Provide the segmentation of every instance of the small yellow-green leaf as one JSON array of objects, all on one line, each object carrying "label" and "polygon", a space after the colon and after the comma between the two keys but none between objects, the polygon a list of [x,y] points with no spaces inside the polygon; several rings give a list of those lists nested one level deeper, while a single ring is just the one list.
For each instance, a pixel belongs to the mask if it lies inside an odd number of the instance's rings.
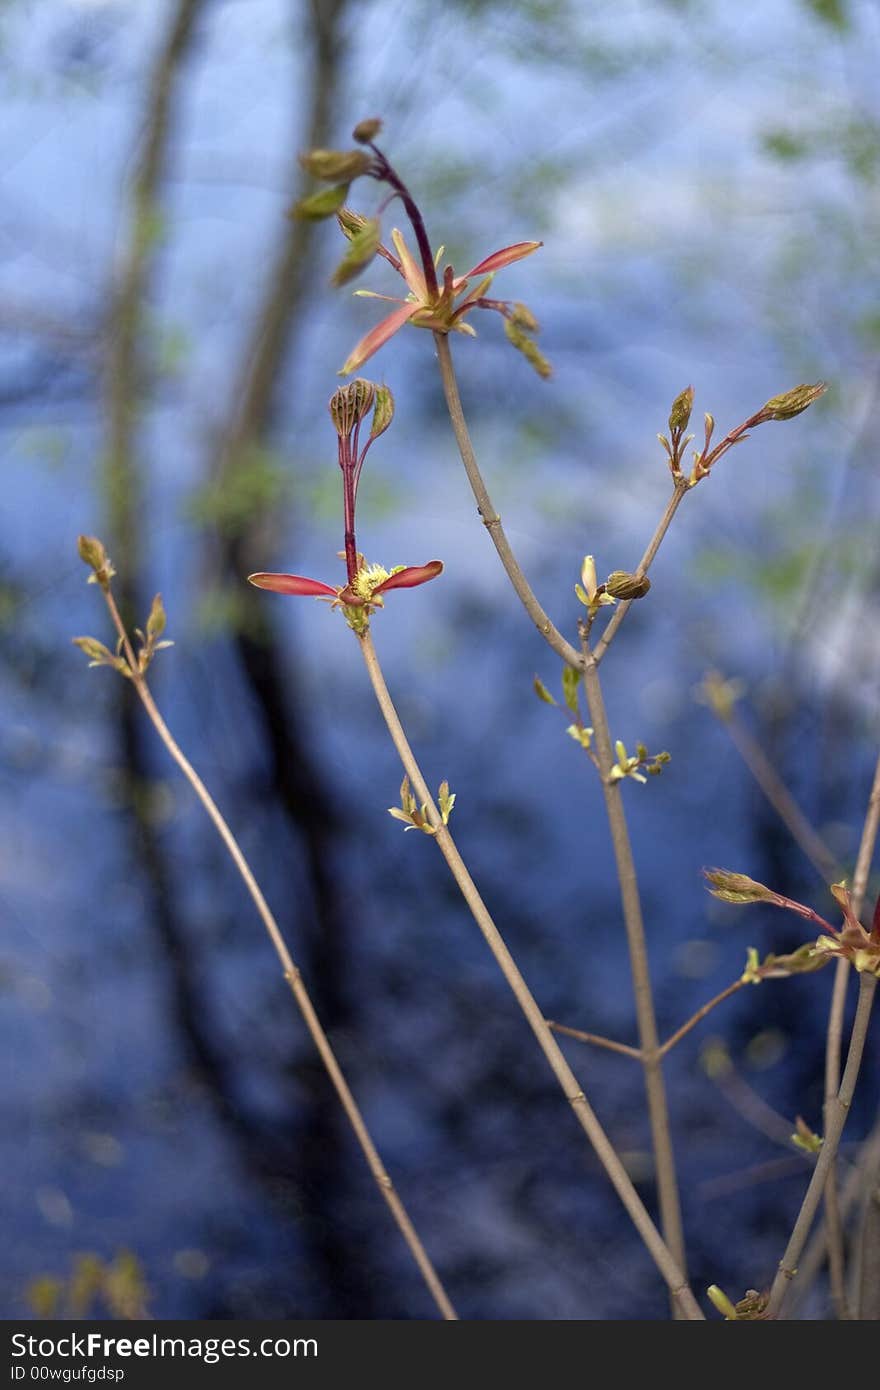
[{"label": "small yellow-green leaf", "polygon": [[297,202],[291,210],[291,215],[300,220],[318,221],[331,217],[343,206],[349,189],[349,183],[343,183],[315,193]]},{"label": "small yellow-green leaf", "polygon": [[157,593],[154,597],[147,623],[147,636],[153,641],[161,637],[166,627],[166,615],[161,594]]},{"label": "small yellow-green leaf", "polygon": [[533,686],[535,693],[540,700],[553,706],[558,705],[555,699],[537,675],[535,675],[533,682]]},{"label": "small yellow-green leaf", "polygon": [[338,151],[332,150],[316,149],[304,153],[299,156],[300,165],[314,177],[322,181],[336,183],[343,181],[349,182],[368,172],[373,162],[372,156],[361,150]]},{"label": "small yellow-green leaf", "polygon": [[348,250],[331,277],[331,284],[337,287],[341,287],[356,277],[375,257],[379,245],[380,225],[377,218],[366,219],[363,226],[351,236]]},{"label": "small yellow-green leaf", "polygon": [[562,674],[562,686],[565,704],[576,717],[579,713],[579,703],[578,696],[581,678],[580,672],[565,664]]}]

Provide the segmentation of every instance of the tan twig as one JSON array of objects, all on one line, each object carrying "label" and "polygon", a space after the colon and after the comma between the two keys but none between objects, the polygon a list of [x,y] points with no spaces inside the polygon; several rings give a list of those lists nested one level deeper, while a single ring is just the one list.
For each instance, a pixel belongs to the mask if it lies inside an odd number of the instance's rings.
[{"label": "tan twig", "polygon": [[797,1275],[800,1256],[805,1245],[823,1194],[828,1175],[839,1148],[840,1141],[854,1093],[863,1055],[877,982],[877,978],[862,972],[860,979],[860,993],[846,1063],[840,1087],[830,1111],[817,1163],[772,1287],[767,1311],[769,1317],[780,1317],[788,1287]]},{"label": "tan twig", "polygon": [[457,1315],[401,1199],[385,1168],[316,1013],[305,985],[289,951],[277,922],[229,826],[195,769],[183,753],[170,731],[155,703],[146,680],[139,672],[138,663],[113,595],[108,586],[101,586],[130,670],[132,683],[159,737],[200,800],[240,875],[272,942],[286,979],[379,1190],[397,1225],[443,1318],[456,1321]]},{"label": "tan twig", "polygon": [[[788,1287],[797,1274],[797,1265],[809,1235],[816,1212],[835,1159],[860,1070],[877,982],[876,977],[861,973],[859,997],[844,1070],[838,1093],[827,1106],[823,1147],[772,1288],[768,1311],[769,1315],[778,1317],[783,1307]],[[857,916],[861,913],[880,823],[880,757],[876,765],[857,857],[853,881],[853,905]]]},{"label": "tan twig", "polygon": [[492,502],[476,458],[465,419],[447,335],[435,332],[434,337],[447,406],[458,449],[482,519],[514,589],[532,621],[550,646],[569,666],[579,670],[582,666],[582,656],[574,646],[559,632],[541,606],[523,573],[507,539],[501,520]]},{"label": "tan twig", "polygon": [[[682,500],[689,490],[687,482],[683,480],[674,484],[674,489],[655,531],[635,571],[637,578],[647,574]],[[634,599],[619,602],[614,614],[601,637],[595,644],[594,655],[596,666],[600,663],[624,620]]]},{"label": "tan twig", "polygon": [[643,1055],[639,1049],[616,1041],[603,1036],[591,1033],[547,1019],[547,1025],[553,1032],[567,1036],[581,1042],[609,1050],[636,1060],[641,1061]]},{"label": "tan twig", "polygon": [[424,804],[437,844],[468,907],[532,1031],[574,1113],[684,1317],[695,1320],[703,1317],[679,1263],[651,1220],[622,1163],[589,1104],[583,1090],[560,1049],[503,938],[486,907],[431,796],[388,691],[369,630],[358,637],[374,693],[403,766],[419,802]]},{"label": "tan twig", "polygon": [[[526,611],[553,650],[573,669],[593,668],[587,695],[598,707],[590,706],[593,724],[603,726],[595,741],[600,762],[604,759],[603,782],[617,864],[633,975],[642,1064],[644,1069],[664,1238],[682,1271],[685,1267],[685,1250],[669,1120],[636,876],[619,788],[606,780],[614,759],[595,661],[590,662],[586,650],[579,653],[556,629],[537,600],[514,555],[486,487],[469,436],[447,336],[434,333],[445,397],[456,441],[478,508],[509,578]],[[667,527],[683,494],[677,487],[675,506],[668,509]]]},{"label": "tan twig", "polygon": [[[840,957],[836,966],[827,1032],[825,1076],[825,1124],[826,1132],[840,1083],[843,1027],[850,966],[846,959]],[[844,1319],[851,1317],[846,1288],[845,1249],[837,1186],[836,1163],[831,1163],[825,1189],[827,1240],[832,1301],[838,1317]],[[852,901],[855,914],[861,916],[880,820],[880,759],[878,762],[853,877]]]},{"label": "tan twig", "polygon": [[622,799],[620,782],[610,780],[615,757],[598,669],[593,654],[584,641],[584,685],[601,777],[603,793],[617,871],[634,991],[636,1016],[655,1161],[662,1229],[671,1249],[681,1265],[685,1267],[685,1250],[677,1178],[657,1025],[648,963],[647,948],[637,875]]},{"label": "tan twig", "polygon": [[840,876],[840,865],[803,813],[783,780],[760,745],[733,710],[728,717],[721,719],[743,761],[768,801],[826,885]]},{"label": "tan twig", "polygon": [[660,1057],[664,1056],[685,1036],[715,1008],[726,1000],[743,987],[745,981],[740,978],[721,991],[704,1005],[667,1039],[660,1049]]},{"label": "tan twig", "polygon": [[[870,1179],[880,1161],[880,1118],[860,1147],[857,1161],[844,1180],[840,1196],[841,1215],[844,1222],[870,1183]],[[788,1304],[790,1314],[794,1316],[818,1274],[827,1252],[827,1230],[824,1224],[815,1230],[806,1248],[800,1263],[797,1281],[792,1289]]]}]

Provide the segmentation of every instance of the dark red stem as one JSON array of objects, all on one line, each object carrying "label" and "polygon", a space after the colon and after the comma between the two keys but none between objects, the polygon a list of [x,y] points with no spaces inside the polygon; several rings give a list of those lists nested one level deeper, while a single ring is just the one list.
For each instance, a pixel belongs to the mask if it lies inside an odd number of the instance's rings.
[{"label": "dark red stem", "polygon": [[439,296],[439,286],[430,243],[423,218],[419,209],[407,187],[383,154],[374,144],[370,146],[379,161],[379,168],[375,176],[388,184],[401,199],[413,230],[417,243],[428,290],[432,297]]}]

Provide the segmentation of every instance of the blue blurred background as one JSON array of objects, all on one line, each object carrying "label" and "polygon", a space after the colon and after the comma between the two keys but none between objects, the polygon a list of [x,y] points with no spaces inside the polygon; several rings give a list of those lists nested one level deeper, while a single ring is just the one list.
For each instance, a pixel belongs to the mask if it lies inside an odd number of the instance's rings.
[{"label": "blue blurred background", "polygon": [[[722,863],[830,911],[823,882],[768,807],[696,689],[709,666],[744,682],[743,714],[845,870],[853,863],[879,736],[877,587],[880,130],[876,85],[880,12],[870,0],[778,0],[735,8],[714,0],[514,0],[325,0],[6,0],[0,18],[4,81],[0,221],[0,437],[4,474],[0,563],[0,909],[2,1255],[0,1314],[142,1307],[157,1317],[430,1317],[434,1311],[340,1116],[252,908],[189,791],[108,671],[88,671],[70,636],[110,637],[103,607],[75,554],[78,531],[103,536],[139,615],[161,588],[176,646],[156,660],[152,686],[173,728],[230,818],[276,911],[390,1170],[464,1318],[663,1318],[667,1299],[430,843],[389,818],[401,776],[348,630],[324,605],[246,591],[247,571],[274,567],[333,579],[342,538],[339,476],[326,404],[348,350],[377,317],[377,306],[327,285],[342,246],[334,225],[293,223],[284,213],[305,190],[295,154],[309,144],[345,144],[354,121],[382,114],[385,147],[423,205],[432,237],[461,269],[507,242],[542,237],[543,251],[503,272],[497,288],[535,311],[555,377],[541,383],[488,314],[453,345],[479,457],[521,563],[560,628],[573,637],[581,557],[593,552],[601,574],[634,567],[667,500],[669,475],[656,439],[675,395],[691,381],[723,432],[795,382],[827,379],[829,395],[793,424],[765,426],[684,502],[641,602],[603,667],[615,736],[673,754],[663,778],[626,786],[663,1036],[741,972],[747,946],[783,952],[804,940],[795,918],[716,904],[702,889],[700,867]],[[395,390],[396,423],[371,453],[361,486],[359,544],[385,565],[445,560],[442,581],[392,598],[372,626],[390,686],[431,784],[450,779],[458,844],[548,1017],[634,1043],[632,994],[607,830],[594,771],[531,689],[534,674],[556,690],[560,666],[520,610],[479,522],[453,444],[428,333],[405,330],[365,370]],[[798,1114],[821,1130],[823,1044],[831,971],[742,991],[671,1052],[668,1075],[694,1287],[761,1288],[773,1275],[810,1163],[784,1140]],[[652,1211],[652,1173],[641,1079],[630,1060],[565,1042],[572,1063]],[[866,1063],[845,1155],[875,1122],[876,1041]],[[128,1304],[108,1293],[84,1252],[114,1267]],[[363,283],[396,294],[391,269],[377,262]],[[728,1071],[706,1066],[710,1038],[725,1039]],[[379,190],[357,184],[357,206],[372,213]],[[822,1281],[804,1313],[827,1315]]]}]

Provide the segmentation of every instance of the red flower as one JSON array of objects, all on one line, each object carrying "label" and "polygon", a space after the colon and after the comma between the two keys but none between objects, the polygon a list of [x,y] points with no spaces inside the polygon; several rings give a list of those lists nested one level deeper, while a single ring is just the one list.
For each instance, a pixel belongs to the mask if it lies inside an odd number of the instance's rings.
[{"label": "red flower", "polygon": [[249,576],[249,582],[261,589],[288,595],[312,596],[330,600],[334,606],[363,611],[346,615],[355,627],[362,626],[371,608],[384,607],[382,595],[393,589],[415,587],[436,578],[443,570],[442,562],[435,560],[421,566],[397,567],[390,572],[377,565],[368,565],[362,562],[352,582],[338,587],[307,577],[281,573],[256,573]]},{"label": "red flower", "polygon": [[[433,293],[429,287],[424,270],[413,257],[400,231],[395,228],[391,234],[397,257],[381,246],[380,251],[404,279],[409,292],[405,301],[367,291],[355,291],[358,295],[397,302],[401,306],[382,320],[356,345],[340,372],[343,376],[355,371],[408,322],[443,333],[456,331],[475,336],[473,328],[463,320],[475,308],[499,308],[498,303],[482,303],[496,271],[534,252],[544,243],[538,241],[522,242],[496,251],[478,263],[463,276],[456,277],[452,266],[446,265],[440,284]],[[472,277],[482,277],[474,287],[469,288]],[[437,255],[438,263],[443,253],[442,247]]]}]

